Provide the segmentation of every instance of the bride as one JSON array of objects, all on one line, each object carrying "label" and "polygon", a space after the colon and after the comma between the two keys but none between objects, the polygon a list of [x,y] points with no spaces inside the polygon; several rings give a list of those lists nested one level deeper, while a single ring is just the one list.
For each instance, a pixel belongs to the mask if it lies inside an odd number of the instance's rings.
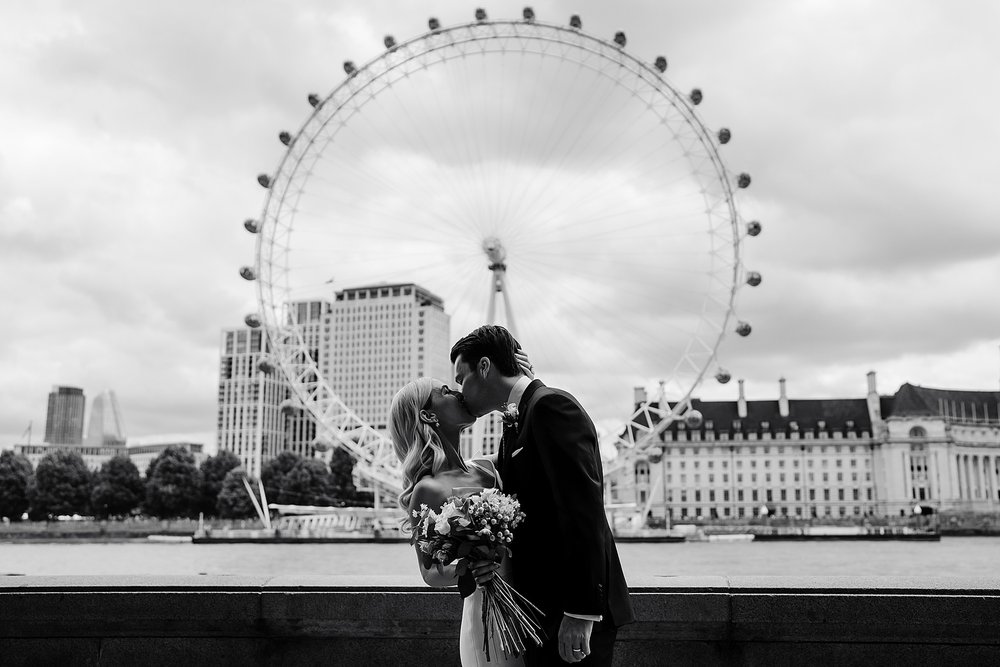
[{"label": "bride", "polygon": [[[391,404],[389,429],[396,453],[402,464],[405,485],[398,501],[409,522],[413,511],[424,504],[437,511],[450,496],[474,494],[489,488],[502,489],[502,482],[497,471],[495,455],[464,461],[459,452],[459,436],[461,431],[476,421],[466,408],[461,395],[439,380],[422,378],[408,384],[398,391]],[[522,658],[508,657],[500,650],[491,646],[489,663],[483,650],[482,593],[480,586],[494,577],[497,573],[509,577],[507,560],[498,565],[488,560],[474,563],[469,576],[457,577],[455,563],[440,570],[436,567],[424,569],[418,556],[418,567],[425,582],[432,587],[458,586],[464,597],[460,639],[461,666],[523,665]],[[519,352],[518,361],[525,375],[533,377],[527,357]]]}]

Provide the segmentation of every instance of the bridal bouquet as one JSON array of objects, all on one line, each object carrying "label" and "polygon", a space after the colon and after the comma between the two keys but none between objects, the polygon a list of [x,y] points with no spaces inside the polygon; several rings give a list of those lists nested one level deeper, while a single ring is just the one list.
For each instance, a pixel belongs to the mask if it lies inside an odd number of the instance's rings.
[{"label": "bridal bouquet", "polygon": [[[451,496],[437,513],[422,504],[420,510],[413,510],[413,531],[410,543],[417,545],[423,566],[428,569],[434,564],[441,568],[456,562],[456,574],[462,576],[469,572],[471,564],[480,560],[492,560],[499,563],[502,558],[511,554],[509,545],[513,537],[513,531],[525,518],[517,499],[491,488],[478,494],[465,497]],[[543,640],[539,619],[543,612],[497,575],[483,586],[482,618],[484,630],[484,651],[489,661],[491,640],[495,640],[507,656],[523,654],[529,640],[540,646]]]}]

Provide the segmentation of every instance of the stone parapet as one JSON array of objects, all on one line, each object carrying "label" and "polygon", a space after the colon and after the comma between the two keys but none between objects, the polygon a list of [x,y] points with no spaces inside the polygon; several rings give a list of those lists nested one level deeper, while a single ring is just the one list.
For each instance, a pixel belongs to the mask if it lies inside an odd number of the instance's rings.
[{"label": "stone parapet", "polygon": [[[165,576],[154,577],[0,577],[0,664],[7,665],[249,665],[457,665],[460,600],[458,593],[413,586],[411,578],[372,578],[324,577]],[[631,582],[637,622],[620,630],[616,665],[861,665],[900,663],[913,665],[1000,664],[1000,578],[905,578],[653,577]]]}]

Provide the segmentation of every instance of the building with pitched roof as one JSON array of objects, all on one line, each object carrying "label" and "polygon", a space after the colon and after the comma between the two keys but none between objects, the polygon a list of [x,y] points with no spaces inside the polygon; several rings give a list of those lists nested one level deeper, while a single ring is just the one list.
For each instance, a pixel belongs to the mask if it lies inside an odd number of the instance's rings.
[{"label": "building with pitched roof", "polygon": [[[638,516],[675,521],[715,519],[746,520],[764,515],[809,519],[833,519],[909,515],[919,506],[921,512],[946,510],[1000,513],[1000,392],[932,389],[904,383],[891,397],[878,395],[875,372],[870,372],[866,397],[839,399],[788,399],[783,378],[779,383],[780,395],[777,400],[747,400],[741,380],[737,401],[692,401],[692,408],[702,413],[702,423],[693,429],[678,419],[661,431],[651,446],[633,449],[622,447],[605,475],[608,506],[633,507]],[[648,400],[643,390],[636,390],[636,407]],[[647,414],[656,424],[655,410]]]}]

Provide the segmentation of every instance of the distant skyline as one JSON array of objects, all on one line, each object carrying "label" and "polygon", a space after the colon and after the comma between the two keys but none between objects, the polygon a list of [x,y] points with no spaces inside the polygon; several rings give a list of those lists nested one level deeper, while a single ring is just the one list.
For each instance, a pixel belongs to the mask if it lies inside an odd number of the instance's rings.
[{"label": "distant skyline", "polygon": [[[0,7],[0,128],[0,298],[8,317],[0,343],[0,448],[17,442],[31,421],[34,435],[44,431],[46,398],[52,385],[82,386],[89,397],[115,389],[131,442],[180,438],[214,444],[219,344],[222,329],[240,325],[245,313],[256,310],[254,288],[236,275],[239,266],[253,263],[254,240],[240,224],[259,213],[264,197],[255,175],[273,170],[280,154],[276,130],[297,128],[306,115],[305,94],[330,90],[343,79],[342,61],[363,62],[380,52],[383,34],[404,38],[421,33],[432,14],[448,25],[471,20],[474,6],[458,0],[345,2],[138,3],[99,1],[20,3]],[[877,371],[880,394],[893,394],[904,381],[929,387],[996,391],[1000,385],[1000,210],[991,185],[1000,181],[997,61],[1000,6],[989,0],[944,3],[930,0],[803,2],[797,0],[601,3],[531,2],[539,20],[561,23],[580,13],[586,31],[608,37],[623,29],[630,54],[669,57],[668,77],[681,89],[703,88],[707,101],[698,109],[709,126],[732,126],[736,139],[726,150],[727,165],[754,175],[743,209],[762,219],[765,232],[747,245],[746,268],[762,271],[762,287],[742,292],[737,313],[755,326],[750,338],[726,340],[723,359],[735,380],[724,387],[709,378],[697,395],[706,400],[734,400],[742,377],[750,400],[777,398],[781,376],[792,398],[863,397],[867,370]],[[517,17],[522,6],[485,3],[491,17]],[[597,401],[628,408],[631,394]],[[541,377],[546,378],[547,359],[535,358]]]}]

